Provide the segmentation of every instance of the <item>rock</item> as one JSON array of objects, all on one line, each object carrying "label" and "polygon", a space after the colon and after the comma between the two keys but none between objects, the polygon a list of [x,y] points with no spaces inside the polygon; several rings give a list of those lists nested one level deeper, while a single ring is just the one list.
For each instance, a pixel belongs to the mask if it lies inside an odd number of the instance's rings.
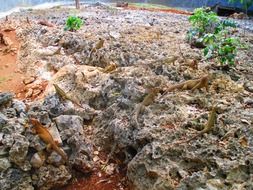
[{"label": "rock", "polygon": [[93,158],[93,147],[91,143],[89,143],[87,139],[86,139],[81,135],[77,132],[69,138],[68,139],[67,143],[70,145],[72,151],[72,155],[75,155],[71,158],[70,163],[73,165],[80,171],[86,173],[92,171],[93,165],[94,167]]},{"label": "rock", "polygon": [[35,153],[32,157],[30,161],[30,162],[32,166],[32,167],[37,168],[39,168],[44,164],[45,160],[45,155],[41,153]]},{"label": "rock", "polygon": [[28,77],[23,80],[23,82],[25,85],[33,83],[36,79],[35,77],[31,76],[32,77]]},{"label": "rock", "polygon": [[33,93],[33,89],[30,88],[30,89],[27,90],[29,91],[25,94],[25,98],[29,98],[32,97]]},{"label": "rock", "polygon": [[7,134],[13,135],[14,137],[14,134],[20,134],[24,132],[25,131],[25,127],[24,127],[23,123],[19,123],[19,120],[15,119],[9,119],[9,121],[6,125],[6,126],[2,128],[2,132],[6,135]]},{"label": "rock", "polygon": [[25,113],[26,111],[26,106],[24,102],[17,100],[13,100],[12,106],[16,111],[19,115],[21,112]]},{"label": "rock", "polygon": [[50,165],[51,164],[55,166],[59,166],[63,164],[65,163],[62,161],[64,161],[61,156],[62,155],[60,155],[54,151],[53,151],[47,159],[47,161]]},{"label": "rock", "polygon": [[6,110],[5,108],[3,112],[2,112],[6,117],[11,118],[15,118],[17,115],[17,113],[15,109],[13,108],[7,108]]},{"label": "rock", "polygon": [[29,190],[34,190],[34,188],[32,185],[32,181],[29,173],[21,171],[20,169],[10,168],[5,172],[1,172],[0,179],[0,185],[1,189],[8,190],[18,190],[22,189]]},{"label": "rock", "polygon": [[109,35],[115,39],[119,39],[121,36],[119,32],[112,31],[108,33],[110,34]]},{"label": "rock", "polygon": [[51,124],[49,128],[48,129],[54,140],[55,141],[59,144],[62,144],[62,140],[59,132],[55,124]]},{"label": "rock", "polygon": [[60,101],[58,96],[56,95],[48,95],[50,96],[46,96],[45,100],[44,98],[43,106],[44,106],[47,111],[48,109],[49,114],[54,117],[56,117],[62,114],[63,114],[65,108],[63,104]]},{"label": "rock", "polygon": [[117,2],[116,5],[116,7],[128,7],[128,3],[126,2]]},{"label": "rock", "polygon": [[4,114],[0,113],[0,129],[7,124],[8,119]]},{"label": "rock", "polygon": [[58,187],[61,186],[66,185],[69,180],[70,180],[72,176],[71,175],[67,169],[66,166],[62,165],[58,167],[55,167],[51,165],[46,165],[48,166],[43,166],[36,170],[34,175],[33,178],[33,183],[35,183],[38,187],[39,189],[44,190],[48,190],[54,187]]},{"label": "rock", "polygon": [[4,93],[0,93],[0,107],[1,107],[5,105],[9,102],[12,101],[14,95],[11,93],[5,92],[7,93],[2,92]]},{"label": "rock", "polygon": [[245,90],[249,92],[253,93],[253,83],[251,82],[245,82],[244,85],[243,85]]},{"label": "rock", "polygon": [[3,158],[0,157],[0,172],[2,172],[6,170],[11,167],[11,164],[8,158],[5,157]]},{"label": "rock", "polygon": [[14,138],[14,143],[9,152],[9,158],[11,162],[13,162],[19,166],[22,166],[26,160],[28,158],[26,158],[28,151],[29,143],[26,137],[22,135],[16,134]]},{"label": "rock", "polygon": [[67,139],[76,133],[84,134],[83,133],[83,119],[81,117],[74,115],[61,115],[57,117],[56,116],[55,120],[57,127],[59,130],[62,137],[62,140],[66,140]]}]

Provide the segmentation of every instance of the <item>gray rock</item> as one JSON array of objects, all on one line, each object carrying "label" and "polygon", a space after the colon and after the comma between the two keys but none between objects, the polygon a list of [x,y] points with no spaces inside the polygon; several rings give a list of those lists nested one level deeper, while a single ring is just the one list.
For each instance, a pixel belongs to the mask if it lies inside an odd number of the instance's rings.
[{"label": "gray rock", "polygon": [[58,96],[54,95],[49,95],[51,96],[47,96],[44,100],[43,105],[44,106],[47,111],[48,109],[49,114],[54,117],[56,117],[62,114],[63,114],[64,108],[63,104],[61,104],[61,103]]},{"label": "gray rock", "polygon": [[26,106],[24,102],[17,100],[13,100],[12,106],[17,112],[19,114],[23,112],[23,114],[26,110]]},{"label": "gray rock", "polygon": [[75,166],[78,170],[83,172],[86,173],[91,171],[94,165],[93,160],[93,148],[92,144],[87,141],[83,136],[77,133],[76,132],[73,136],[68,139],[68,141],[67,141],[71,148],[72,152],[70,159],[70,163]]},{"label": "gray rock", "polygon": [[2,140],[2,142],[5,148],[9,148],[13,145],[14,141],[14,139],[13,135],[9,134],[5,134]]},{"label": "gray rock", "polygon": [[64,164],[64,160],[62,159],[61,155],[60,155],[54,151],[53,151],[47,159],[47,163],[48,163],[55,166],[59,166],[63,164]]},{"label": "gray rock", "polygon": [[253,93],[253,83],[251,82],[245,82],[244,85],[244,89],[249,92]]},{"label": "gray rock", "polygon": [[9,118],[15,118],[17,115],[17,113],[15,109],[13,108],[6,108],[8,109],[4,109],[3,112],[4,115]]},{"label": "gray rock", "polygon": [[2,172],[6,170],[11,167],[11,164],[8,158],[5,157],[3,158],[0,157],[0,172]]},{"label": "gray rock", "polygon": [[44,164],[45,160],[45,155],[41,153],[35,153],[32,157],[30,161],[30,162],[32,166],[32,167],[37,168],[39,168]]},{"label": "gray rock", "polygon": [[22,135],[16,134],[14,137],[14,143],[9,152],[9,158],[11,162],[13,162],[19,166],[25,165],[24,164],[24,162],[27,161],[26,158],[28,151],[29,143],[26,137]]},{"label": "gray rock", "polygon": [[46,165],[48,166],[43,166],[39,168],[39,169],[35,171],[35,175],[33,177],[33,183],[37,185],[39,189],[44,190],[48,190],[54,187],[58,187],[61,186],[66,185],[69,180],[70,180],[72,176],[64,165],[58,166],[60,167],[55,167],[51,165]]},{"label": "gray rock", "polygon": [[5,172],[1,172],[0,177],[0,185],[1,189],[8,190],[19,190],[23,189],[28,190],[33,190],[34,188],[32,185],[32,181],[29,173],[24,172],[19,169],[10,168]]},{"label": "gray rock", "polygon": [[20,134],[24,132],[25,130],[25,129],[24,125],[19,123],[17,119],[9,119],[9,121],[6,125],[6,126],[2,128],[2,132],[5,134]]},{"label": "gray rock", "polygon": [[4,114],[0,113],[0,128],[1,128],[7,123],[8,119]]},{"label": "gray rock", "polygon": [[12,100],[14,95],[12,93],[4,92],[2,93],[0,93],[0,107],[4,106],[5,105]]},{"label": "gray rock", "polygon": [[63,140],[64,140],[70,137],[76,133],[84,134],[83,133],[83,120],[80,116],[72,115],[61,115],[56,118],[55,119],[56,124],[58,129],[59,129],[62,139]]}]

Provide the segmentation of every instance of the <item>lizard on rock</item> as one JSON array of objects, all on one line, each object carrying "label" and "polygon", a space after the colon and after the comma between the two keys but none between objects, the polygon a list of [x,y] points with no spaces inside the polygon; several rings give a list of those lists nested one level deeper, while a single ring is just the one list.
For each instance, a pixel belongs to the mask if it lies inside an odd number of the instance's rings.
[{"label": "lizard on rock", "polygon": [[49,132],[48,129],[43,126],[38,120],[34,118],[30,118],[30,122],[34,127],[34,129],[36,133],[45,143],[55,151],[66,161],[68,159],[66,154],[57,144],[54,140],[52,136]]}]

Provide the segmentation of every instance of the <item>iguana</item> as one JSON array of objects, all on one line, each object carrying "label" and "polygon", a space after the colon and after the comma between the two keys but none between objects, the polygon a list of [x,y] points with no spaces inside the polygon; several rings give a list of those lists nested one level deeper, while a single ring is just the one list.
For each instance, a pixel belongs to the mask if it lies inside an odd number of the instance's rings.
[{"label": "iguana", "polygon": [[104,68],[103,69],[99,68],[100,71],[104,73],[110,73],[116,70],[117,68],[117,64],[113,63],[110,64]]},{"label": "iguana", "polygon": [[146,106],[148,106],[153,103],[155,98],[161,90],[160,88],[154,88],[150,89],[150,90],[149,94],[145,96],[142,102],[138,104],[134,112],[134,121],[135,121],[137,126],[139,125],[138,120],[139,114],[143,112]]},{"label": "iguana", "polygon": [[75,104],[76,105],[82,108],[83,108],[82,105],[71,98],[56,84],[53,84],[53,85],[55,89],[57,94],[64,100],[68,100]]},{"label": "iguana", "polygon": [[216,119],[217,112],[216,114],[217,109],[218,108],[214,106],[210,112],[209,114],[208,121],[203,130],[201,131],[197,134],[191,138],[185,141],[187,143],[191,141],[204,134],[204,133],[208,133],[209,132],[213,129],[217,118]]},{"label": "iguana", "polygon": [[192,137],[190,139],[176,142],[172,144],[173,146],[176,145],[186,143],[188,143],[193,140],[197,138],[198,137],[202,136],[202,135],[211,131],[214,127],[217,117],[216,118],[217,112],[216,114],[217,108],[215,105],[210,112],[209,115],[207,123],[204,128],[203,130],[202,130],[198,133]]},{"label": "iguana", "polygon": [[55,151],[66,161],[67,161],[67,154],[60,148],[59,147],[48,130],[48,129],[43,126],[38,120],[34,118],[30,118],[30,122],[34,127],[34,129],[36,133],[47,145],[47,146],[51,148]]},{"label": "iguana", "polygon": [[98,42],[91,50],[88,57],[89,57],[89,61],[90,60],[93,53],[97,51],[97,50],[102,48],[104,44],[104,42],[105,40],[101,38],[100,38]]},{"label": "iguana", "polygon": [[198,61],[195,59],[187,59],[186,58],[185,63],[181,64],[180,67],[185,66],[187,66],[195,70],[199,69],[198,68]]},{"label": "iguana", "polygon": [[179,84],[174,85],[166,89],[168,90],[165,91],[170,92],[176,89],[181,90],[189,90],[193,91],[197,89],[200,89],[205,87],[207,92],[208,90],[208,84],[209,76],[207,75],[205,75],[199,79],[191,80],[186,81]]}]

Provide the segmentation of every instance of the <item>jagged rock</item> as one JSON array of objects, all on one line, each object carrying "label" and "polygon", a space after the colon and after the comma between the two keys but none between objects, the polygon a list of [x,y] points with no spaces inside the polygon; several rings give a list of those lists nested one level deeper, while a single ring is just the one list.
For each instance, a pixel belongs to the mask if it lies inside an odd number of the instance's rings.
[{"label": "jagged rock", "polygon": [[50,95],[45,98],[43,103],[43,107],[44,106],[47,111],[48,109],[49,114],[54,117],[56,117],[62,114],[63,114],[65,108],[63,104],[61,102],[59,98],[59,97],[54,94],[55,95]]},{"label": "jagged rock", "polygon": [[80,171],[86,173],[90,172],[92,169],[94,164],[93,161],[93,148],[92,144],[87,141],[84,137],[77,132],[69,138],[68,141],[67,141],[70,146],[72,151],[72,155],[70,159],[70,162]]},{"label": "jagged rock", "polygon": [[59,129],[62,139],[62,140],[66,140],[67,139],[76,133],[84,134],[83,133],[83,119],[81,117],[74,115],[61,115],[57,117],[56,116],[55,121],[58,129]]},{"label": "jagged rock", "polygon": [[23,189],[30,190],[34,190],[34,188],[32,185],[32,180],[29,173],[24,172],[19,169],[9,168],[7,171],[3,172],[1,172],[0,177],[0,185],[1,189],[8,190],[18,190]]},{"label": "jagged rock", "polygon": [[32,166],[32,167],[37,168],[39,168],[44,164],[45,160],[45,155],[41,153],[35,153],[32,157],[30,161],[30,162]]},{"label": "jagged rock", "polygon": [[0,113],[0,127],[1,129],[4,125],[5,127],[6,122],[7,124],[8,119],[4,114]]},{"label": "jagged rock", "polygon": [[51,165],[46,165],[48,166],[43,166],[36,170],[35,173],[32,178],[33,179],[33,183],[36,184],[37,187],[42,190],[48,190],[54,187],[59,187],[67,184],[67,182],[71,179],[71,175],[67,169],[66,166],[62,165],[58,167],[55,167]]},{"label": "jagged rock", "polygon": [[4,109],[3,112],[4,115],[9,118],[15,118],[17,115],[17,113],[15,109],[13,108],[6,108],[8,109]]},{"label": "jagged rock", "polygon": [[4,132],[6,134],[20,134],[24,132],[25,130],[24,125],[19,123],[16,119],[9,119],[9,122],[5,125],[6,126],[2,128],[2,132]]},{"label": "jagged rock", "polygon": [[64,164],[63,161],[62,157],[60,156],[62,155],[60,155],[54,151],[53,151],[47,159],[47,162],[52,165],[56,166],[60,166],[60,165]]},{"label": "jagged rock", "polygon": [[[11,162],[13,162],[19,166],[25,165],[24,164],[24,162],[27,161],[26,158],[28,151],[29,143],[25,136],[17,134],[14,137],[14,143],[9,152],[9,158]],[[27,169],[28,171],[29,169],[29,165]]]},{"label": "jagged rock", "polygon": [[0,172],[2,172],[6,170],[11,167],[11,164],[8,158],[4,157],[5,158],[0,158]]},{"label": "jagged rock", "polygon": [[9,102],[12,101],[14,95],[10,93],[6,92],[7,93],[0,93],[0,107],[4,106],[5,105]]},{"label": "jagged rock", "polygon": [[16,111],[18,114],[22,113],[23,111],[23,114],[26,110],[26,106],[24,102],[17,100],[13,100],[12,106]]},{"label": "jagged rock", "polygon": [[249,92],[253,93],[253,83],[251,82],[248,82],[244,83],[244,89],[248,91]]}]

